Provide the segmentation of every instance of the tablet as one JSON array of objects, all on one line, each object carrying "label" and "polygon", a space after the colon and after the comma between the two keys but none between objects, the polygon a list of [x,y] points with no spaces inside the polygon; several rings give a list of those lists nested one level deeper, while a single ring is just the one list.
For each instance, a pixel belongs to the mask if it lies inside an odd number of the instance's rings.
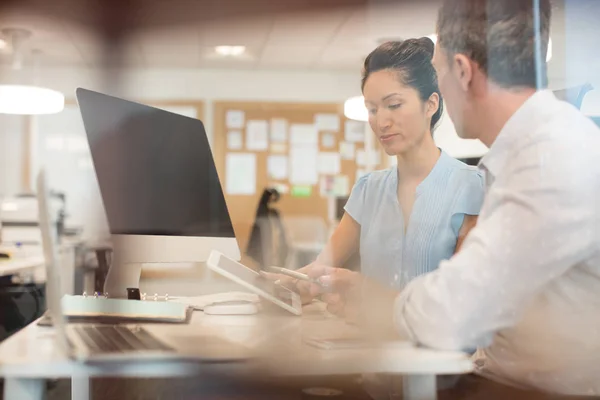
[{"label": "tablet", "polygon": [[207,264],[210,269],[231,280],[243,286],[268,301],[295,315],[302,315],[302,303],[299,294],[281,285],[276,284],[262,276],[255,271],[231,259],[217,251],[213,250],[208,259]]}]

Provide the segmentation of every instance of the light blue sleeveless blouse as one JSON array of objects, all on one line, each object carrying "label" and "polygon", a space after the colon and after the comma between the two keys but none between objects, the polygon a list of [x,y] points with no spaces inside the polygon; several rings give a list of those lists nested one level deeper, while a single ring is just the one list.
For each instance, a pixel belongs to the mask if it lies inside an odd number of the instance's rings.
[{"label": "light blue sleeveless blouse", "polygon": [[418,276],[437,269],[440,261],[448,259],[454,254],[458,235],[465,215],[478,215],[483,201],[484,193],[484,184],[483,175],[474,167],[469,166],[451,157],[443,151],[431,172],[417,187],[414,204],[405,233],[403,213],[397,197],[398,177],[396,166],[368,174],[357,180],[344,210],[361,226],[360,241],[361,271],[367,276],[397,289],[403,288],[409,281]]}]

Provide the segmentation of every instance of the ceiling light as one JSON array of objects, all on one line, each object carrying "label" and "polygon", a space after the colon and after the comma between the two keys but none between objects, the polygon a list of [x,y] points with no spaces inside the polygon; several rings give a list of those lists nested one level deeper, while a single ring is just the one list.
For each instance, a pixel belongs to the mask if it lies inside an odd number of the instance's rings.
[{"label": "ceiling light", "polygon": [[215,49],[216,53],[221,55],[224,56],[238,56],[242,55],[245,51],[246,50],[245,46],[216,46]]},{"label": "ceiling light", "polygon": [[64,106],[64,95],[57,91],[50,89],[41,87],[25,85],[0,85],[0,114],[6,114],[29,115],[50,114],[57,113],[63,110]]},{"label": "ceiling light", "polygon": [[[30,115],[51,114],[58,113],[64,109],[64,95],[57,91],[50,89],[24,83],[18,84],[0,84],[0,114]],[[23,69],[23,44],[31,35],[30,31],[18,29],[6,29],[1,32],[9,39],[13,51],[12,58],[12,69],[16,71]],[[37,52],[33,57],[37,57]]]},{"label": "ceiling light", "polygon": [[[552,56],[552,39],[550,38],[549,40],[547,53],[546,58],[546,62],[548,62],[551,60]],[[434,44],[436,44],[437,40],[437,36],[436,34],[432,34],[427,36],[429,38],[433,41]]]},{"label": "ceiling light", "polygon": [[363,96],[357,96],[349,98],[345,101],[344,106],[344,114],[346,118],[359,121],[368,121],[368,111],[365,105]]}]

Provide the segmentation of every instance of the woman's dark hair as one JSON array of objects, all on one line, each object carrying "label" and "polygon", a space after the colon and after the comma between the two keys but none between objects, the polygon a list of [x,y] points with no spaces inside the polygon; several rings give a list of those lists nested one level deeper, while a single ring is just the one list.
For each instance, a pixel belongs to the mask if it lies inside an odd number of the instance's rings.
[{"label": "woman's dark hair", "polygon": [[443,102],[438,85],[437,75],[432,63],[432,59],[435,45],[431,39],[424,37],[419,39],[409,39],[402,41],[392,41],[384,43],[379,46],[366,57],[363,68],[361,89],[363,90],[368,77],[373,73],[382,70],[388,70],[397,71],[399,78],[402,83],[415,89],[419,92],[422,101],[427,101],[433,93],[437,93],[440,99],[438,109],[432,118],[430,127],[432,131],[440,120],[443,112]]}]

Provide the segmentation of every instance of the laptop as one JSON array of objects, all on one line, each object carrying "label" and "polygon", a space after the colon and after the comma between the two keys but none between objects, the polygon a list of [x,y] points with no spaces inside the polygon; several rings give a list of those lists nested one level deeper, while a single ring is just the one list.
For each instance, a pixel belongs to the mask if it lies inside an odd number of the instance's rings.
[{"label": "laptop", "polygon": [[[231,361],[248,359],[249,348],[222,338],[215,333],[192,332],[181,326],[165,325],[140,325],[88,323],[68,323],[62,309],[62,296],[58,250],[56,243],[56,232],[52,230],[45,173],[42,169],[38,176],[37,187],[39,221],[46,267],[46,293],[49,315],[55,330],[55,341],[58,348],[70,358],[86,362],[107,361],[118,361],[148,359],[152,360],[185,359],[208,361]],[[159,330],[158,334],[152,330]]]}]

